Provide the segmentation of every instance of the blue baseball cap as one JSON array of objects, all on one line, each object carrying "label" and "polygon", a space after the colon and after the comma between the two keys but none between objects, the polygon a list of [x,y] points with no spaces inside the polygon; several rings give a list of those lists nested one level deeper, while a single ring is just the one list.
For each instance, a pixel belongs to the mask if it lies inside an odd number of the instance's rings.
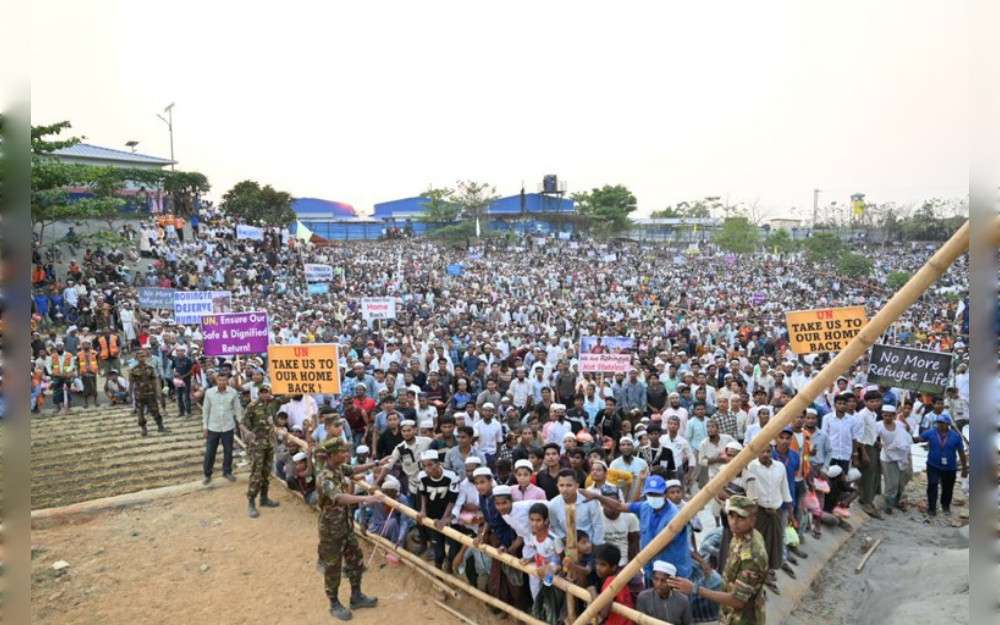
[{"label": "blue baseball cap", "polygon": [[942,413],[935,418],[935,423],[945,423],[951,425],[952,421],[951,417],[946,413]]},{"label": "blue baseball cap", "polygon": [[660,475],[652,475],[647,478],[644,485],[643,494],[645,495],[649,494],[660,495],[664,495],[667,489],[665,480]]}]

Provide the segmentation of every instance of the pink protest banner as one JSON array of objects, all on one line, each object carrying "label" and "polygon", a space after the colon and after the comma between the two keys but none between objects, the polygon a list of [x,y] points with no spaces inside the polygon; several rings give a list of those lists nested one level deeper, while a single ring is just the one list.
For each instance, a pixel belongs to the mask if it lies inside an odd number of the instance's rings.
[{"label": "pink protest banner", "polygon": [[251,312],[247,313],[227,313],[202,316],[201,329],[204,339],[204,353],[209,356],[229,356],[266,353],[269,345],[268,318],[266,312]]}]

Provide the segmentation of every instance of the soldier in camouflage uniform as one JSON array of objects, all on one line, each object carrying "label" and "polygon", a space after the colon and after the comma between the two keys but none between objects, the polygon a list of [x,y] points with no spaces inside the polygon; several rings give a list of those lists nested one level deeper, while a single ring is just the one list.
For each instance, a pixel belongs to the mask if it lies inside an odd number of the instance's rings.
[{"label": "soldier in camouflage uniform", "polygon": [[269,480],[273,462],[274,452],[273,440],[274,436],[273,419],[279,407],[279,402],[273,399],[269,385],[262,385],[259,389],[258,399],[247,406],[240,427],[244,439],[247,443],[251,463],[247,494],[248,500],[248,516],[256,519],[259,515],[255,504],[258,493],[260,494],[260,506],[273,508],[278,507],[279,503],[268,498]]},{"label": "soldier in camouflage uniform", "polygon": [[351,584],[350,609],[373,607],[378,603],[376,598],[368,597],[361,592],[361,584],[363,569],[363,555],[353,530],[351,510],[351,505],[375,503],[381,500],[378,496],[363,496],[353,495],[352,470],[348,463],[349,449],[346,442],[336,437],[331,437],[324,442],[321,449],[327,453],[326,464],[317,479],[319,518],[318,564],[324,571],[326,593],[330,602],[330,611],[333,616],[344,621],[351,619],[351,612],[340,603],[338,596],[342,567]]},{"label": "soldier in camouflage uniform", "polygon": [[764,586],[768,571],[768,552],[762,535],[755,528],[757,506],[753,499],[743,496],[731,496],[726,503],[727,520],[733,534],[722,576],[724,590],[714,591],[682,578],[674,577],[668,582],[673,588],[690,595],[694,594],[721,605],[719,625],[765,625],[765,591]]},{"label": "soldier in camouflage uniform", "polygon": [[138,364],[129,371],[129,383],[134,403],[138,412],[138,425],[140,426],[142,437],[147,435],[145,411],[149,410],[157,424],[159,433],[166,432],[159,409],[158,401],[162,393],[162,384],[154,368],[147,363],[148,355],[147,350],[140,350],[136,356]]}]

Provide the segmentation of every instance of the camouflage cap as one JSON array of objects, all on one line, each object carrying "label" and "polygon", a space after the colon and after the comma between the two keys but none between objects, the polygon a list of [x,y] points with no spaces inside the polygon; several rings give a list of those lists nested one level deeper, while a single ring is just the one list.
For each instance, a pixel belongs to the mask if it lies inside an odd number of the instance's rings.
[{"label": "camouflage cap", "polygon": [[726,502],[726,513],[731,512],[743,517],[747,517],[753,514],[757,511],[757,504],[753,498],[741,495],[735,495],[730,497]]},{"label": "camouflage cap", "polygon": [[321,450],[329,454],[339,453],[348,450],[347,444],[341,437],[332,437],[325,440],[320,447]]}]

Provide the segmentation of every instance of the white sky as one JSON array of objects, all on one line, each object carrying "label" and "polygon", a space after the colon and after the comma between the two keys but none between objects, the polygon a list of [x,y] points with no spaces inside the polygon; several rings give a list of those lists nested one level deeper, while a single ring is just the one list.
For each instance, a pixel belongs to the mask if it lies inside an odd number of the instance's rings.
[{"label": "white sky", "polygon": [[377,202],[416,195],[430,184],[449,185],[461,178],[491,182],[505,195],[518,193],[522,179],[530,193],[547,172],[565,179],[571,192],[608,183],[625,183],[639,199],[638,217],[681,200],[717,195],[758,203],[770,215],[809,217],[813,188],[822,188],[821,205],[835,199],[843,205],[856,190],[878,202],[964,195],[968,190],[968,52],[964,3],[916,0],[867,2],[503,2],[321,2],[38,0],[33,5],[32,121],[36,124],[68,119],[89,142],[123,149],[126,140],[140,140],[139,152],[169,156],[168,130],[153,114],[175,101],[175,154],[181,168],[205,172],[217,198],[237,181],[250,177],[294,194],[349,202],[364,214]]}]

